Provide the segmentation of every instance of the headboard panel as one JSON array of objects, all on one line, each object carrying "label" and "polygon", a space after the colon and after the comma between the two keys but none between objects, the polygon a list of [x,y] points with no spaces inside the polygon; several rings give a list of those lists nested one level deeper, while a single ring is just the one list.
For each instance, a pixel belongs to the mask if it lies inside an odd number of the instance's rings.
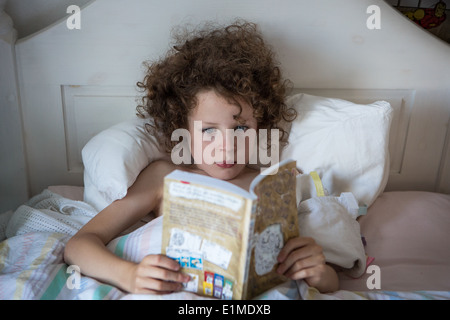
[{"label": "headboard panel", "polygon": [[65,139],[67,164],[67,172],[78,175],[83,173],[83,165],[81,155],[81,151],[86,143],[94,136],[101,131],[106,129],[117,123],[134,118],[137,100],[136,95],[136,89],[132,87],[118,86],[62,86],[62,105],[64,116]]},{"label": "headboard panel", "polygon": [[[41,32],[18,42],[16,46],[18,70],[30,188],[33,195],[50,185],[57,184],[83,185],[80,150],[90,137],[112,124],[133,117],[138,94],[135,83],[143,79],[142,61],[160,57],[170,46],[170,35],[174,26],[186,24],[196,25],[206,20],[228,23],[238,17],[258,23],[266,38],[276,51],[285,76],[293,82],[294,87],[303,92],[341,98],[357,102],[387,100],[394,106],[395,114],[390,143],[392,172],[388,184],[388,189],[430,190],[450,193],[449,119],[450,114],[450,49],[448,45],[429,35],[402,16],[381,0],[341,1],[239,0],[221,1],[197,0],[188,2],[179,0],[157,1],[131,0],[125,3],[121,0],[98,0],[91,3],[81,11],[81,30],[68,30],[65,19]],[[381,29],[372,30],[367,27],[367,7],[377,5],[381,12]]]}]

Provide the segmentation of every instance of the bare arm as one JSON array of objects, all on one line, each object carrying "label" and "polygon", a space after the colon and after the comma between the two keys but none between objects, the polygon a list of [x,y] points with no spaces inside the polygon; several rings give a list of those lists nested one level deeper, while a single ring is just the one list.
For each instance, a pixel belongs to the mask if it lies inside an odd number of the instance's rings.
[{"label": "bare arm", "polygon": [[137,222],[143,217],[159,206],[162,195],[162,187],[164,176],[172,170],[169,164],[161,162],[155,162],[144,169],[128,192],[126,197],[113,203],[98,214],[77,233],[66,245],[64,256],[67,263],[78,265],[83,274],[114,285],[128,292],[143,293],[169,292],[181,289],[181,282],[189,278],[179,272],[180,265],[171,259],[161,255],[151,255],[146,257],[138,264],[119,258],[106,248],[106,244],[116,237],[122,232]]}]

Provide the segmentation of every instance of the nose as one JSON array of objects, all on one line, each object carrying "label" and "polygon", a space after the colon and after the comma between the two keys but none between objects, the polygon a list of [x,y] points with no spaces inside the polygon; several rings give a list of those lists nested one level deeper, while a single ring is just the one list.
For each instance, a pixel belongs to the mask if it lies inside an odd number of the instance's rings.
[{"label": "nose", "polygon": [[223,158],[223,160],[229,163],[231,163],[235,161],[236,144],[234,132],[233,130],[225,130],[225,133],[222,133],[222,140],[219,144],[217,148],[218,151],[222,154]]}]

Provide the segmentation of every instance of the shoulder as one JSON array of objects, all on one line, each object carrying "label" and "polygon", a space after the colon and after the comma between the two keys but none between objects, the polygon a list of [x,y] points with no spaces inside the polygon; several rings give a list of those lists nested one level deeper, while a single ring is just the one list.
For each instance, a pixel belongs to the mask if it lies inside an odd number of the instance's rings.
[{"label": "shoulder", "polygon": [[156,168],[165,170],[169,170],[171,171],[175,170],[178,166],[169,161],[165,160],[156,160],[151,163],[150,163],[148,167]]},{"label": "shoulder", "polygon": [[136,180],[130,188],[129,191],[135,190],[139,190],[147,192],[153,192],[160,193],[163,187],[164,181],[165,176],[177,169],[187,170],[181,166],[173,164],[174,163],[164,160],[157,160],[152,162],[145,168],[141,171]]},{"label": "shoulder", "polygon": [[135,184],[139,184],[143,182],[148,186],[156,184],[157,185],[161,183],[166,175],[176,169],[176,165],[173,164],[167,161],[161,160],[151,162],[147,167],[143,169],[137,178]]},{"label": "shoulder", "polygon": [[154,177],[152,178],[164,177],[168,174],[175,170],[178,166],[168,161],[164,160],[156,160],[151,163],[143,170],[141,174],[151,175]]},{"label": "shoulder", "polygon": [[164,177],[175,169],[176,169],[176,166],[169,162],[165,161],[154,161],[141,171],[136,180],[128,190],[127,195],[124,199],[129,203],[133,203],[134,207],[135,205],[146,207],[147,213],[158,207],[162,196],[164,181]]}]

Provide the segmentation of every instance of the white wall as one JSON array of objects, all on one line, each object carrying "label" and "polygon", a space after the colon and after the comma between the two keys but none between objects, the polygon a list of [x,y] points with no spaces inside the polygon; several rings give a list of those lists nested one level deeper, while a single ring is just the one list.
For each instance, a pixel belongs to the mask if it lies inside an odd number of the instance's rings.
[{"label": "white wall", "polygon": [[16,38],[16,33],[12,25],[12,21],[2,10],[4,4],[4,0],[0,0],[0,5],[0,119],[0,213],[15,208],[28,199],[27,169],[26,169],[22,130],[22,123],[16,79],[14,45]]}]

